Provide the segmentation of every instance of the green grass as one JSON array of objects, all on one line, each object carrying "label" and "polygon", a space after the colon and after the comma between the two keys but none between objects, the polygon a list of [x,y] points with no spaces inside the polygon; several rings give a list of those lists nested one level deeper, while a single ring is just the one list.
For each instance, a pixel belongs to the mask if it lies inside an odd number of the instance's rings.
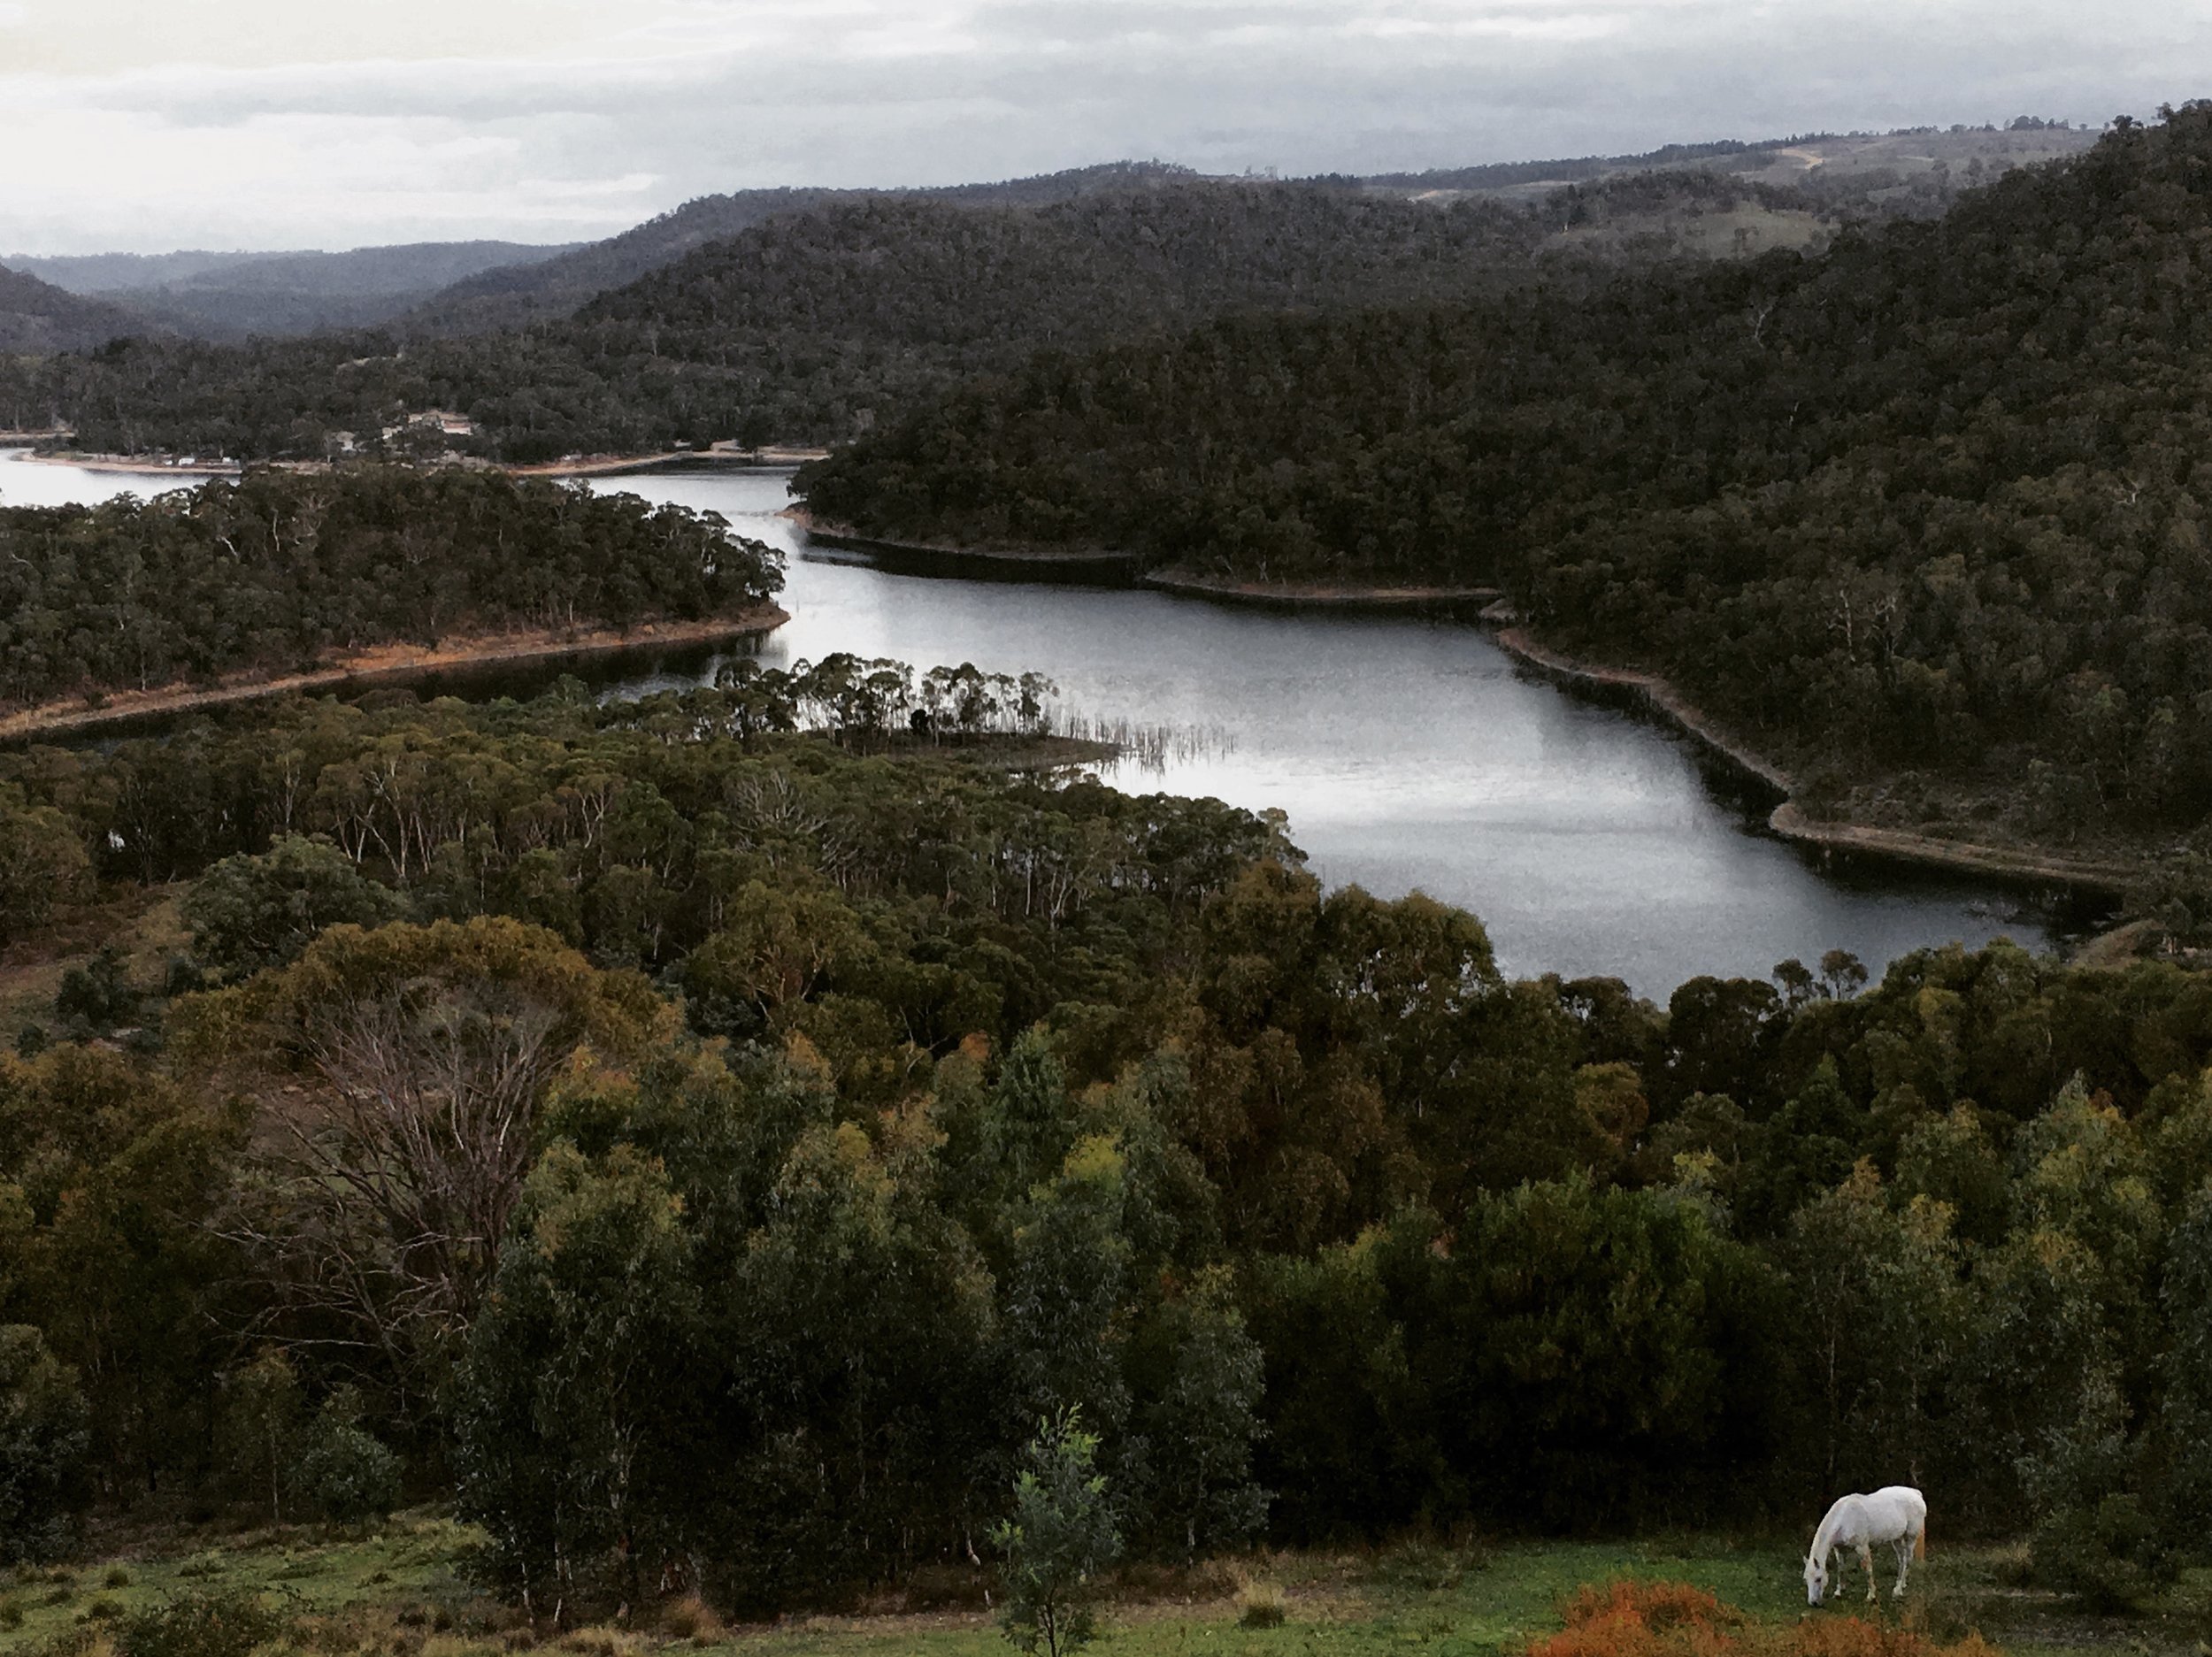
[{"label": "green grass", "polygon": [[[1794,1540],[1738,1541],[1710,1536],[1661,1536],[1638,1543],[1520,1543],[1464,1550],[1410,1543],[1372,1551],[1256,1555],[1200,1575],[1156,1576],[1125,1585],[1106,1609],[1098,1657],[1375,1657],[1384,1653],[1502,1657],[1560,1625],[1560,1607],[1578,1586],[1619,1576],[1690,1581],[1761,1620],[1790,1621],[1806,1615]],[[530,1641],[517,1618],[473,1592],[460,1569],[473,1533],[437,1516],[416,1513],[365,1535],[260,1531],[165,1554],[155,1550],[0,1579],[0,1602],[21,1613],[15,1628],[0,1617],[0,1652],[30,1651],[196,1588],[250,1588],[303,1622],[295,1649],[334,1657],[503,1657]],[[2212,1572],[2193,1577],[2155,1615],[2101,1622],[2016,1587],[2017,1550],[1946,1549],[1917,1568],[1906,1615],[1947,1640],[1973,1626],[2008,1650],[2044,1657],[2194,1657],[2212,1623]],[[805,1618],[674,1641],[649,1631],[600,1630],[541,1637],[536,1649],[588,1657],[641,1657],[657,1648],[708,1657],[1001,1657],[1010,1651],[986,1610]],[[1288,1615],[1280,1628],[1241,1628],[1234,1592],[1240,1581],[1278,1590]],[[1867,1614],[1855,1576],[1847,1598],[1816,1616]]]},{"label": "green grass", "polygon": [[[255,1532],[174,1553],[133,1555],[89,1566],[0,1573],[0,1607],[13,1603],[21,1612],[20,1624],[9,1630],[0,1615],[0,1652],[36,1649],[79,1628],[96,1603],[126,1617],[196,1590],[245,1589],[264,1594],[273,1604],[302,1615],[330,1615],[361,1607],[455,1606],[473,1598],[458,1570],[472,1533],[448,1520],[417,1514],[397,1517],[372,1533],[357,1537],[322,1531]],[[128,1580],[110,1586],[119,1569]]]},{"label": "green grass", "polygon": [[[1559,1607],[1579,1585],[1621,1575],[1690,1580],[1758,1616],[1793,1615],[1803,1597],[1790,1553],[1783,1546],[1740,1546],[1716,1538],[1658,1539],[1647,1544],[1519,1544],[1471,1553],[1414,1545],[1353,1554],[1288,1554],[1246,1561],[1245,1571],[1285,1591],[1288,1615],[1279,1629],[1238,1627],[1234,1605],[1223,1598],[1187,1607],[1160,1603],[1111,1606],[1100,1657],[1271,1657],[1324,1653],[1332,1657],[1419,1653],[1442,1657],[1493,1657],[1560,1625]],[[895,1651],[938,1657],[977,1657],[1011,1651],[988,1620],[969,1617],[948,1627],[949,1619],[828,1619],[725,1639],[706,1650],[758,1657],[885,1657]]]}]

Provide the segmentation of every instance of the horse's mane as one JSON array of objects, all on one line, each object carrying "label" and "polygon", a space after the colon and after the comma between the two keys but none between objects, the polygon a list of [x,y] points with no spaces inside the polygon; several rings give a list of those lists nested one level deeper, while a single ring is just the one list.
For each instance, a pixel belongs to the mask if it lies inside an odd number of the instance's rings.
[{"label": "horse's mane", "polygon": [[1809,1557],[1824,1559],[1845,1514],[1851,1506],[1863,1500],[1857,1493],[1847,1493],[1836,1499],[1824,1516],[1817,1528],[1809,1552]]}]

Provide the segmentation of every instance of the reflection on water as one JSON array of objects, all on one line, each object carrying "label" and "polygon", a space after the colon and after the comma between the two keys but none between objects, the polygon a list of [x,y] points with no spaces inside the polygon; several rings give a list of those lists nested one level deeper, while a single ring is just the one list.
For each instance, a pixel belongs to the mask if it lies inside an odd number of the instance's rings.
[{"label": "reflection on water", "polygon": [[[1416,888],[1480,914],[1508,971],[1616,975],[1656,997],[1697,973],[1764,975],[1779,961],[1847,947],[1876,970],[1904,950],[1955,940],[1976,945],[2001,933],[2038,947],[2050,941],[2047,919],[2004,888],[1887,867],[1822,872],[1808,855],[1755,831],[1755,815],[1706,779],[1689,744],[1661,728],[1524,678],[1479,629],[1448,621],[1240,610],[1145,590],[942,579],[893,573],[847,556],[808,557],[787,519],[785,480],[772,474],[673,472],[605,480],[596,487],[723,512],[739,531],[788,548],[787,625],[749,648],[767,664],[783,667],[838,651],[903,659],[919,671],[970,661],[989,672],[1042,671],[1059,685],[1062,717],[1156,734],[1102,775],[1127,789],[1211,794],[1251,809],[1281,808],[1321,877],[1394,896]],[[0,462],[0,502],[33,500],[19,475],[40,472],[44,498],[98,498],[148,481]],[[625,694],[710,681],[727,656],[709,652],[644,668],[634,661],[612,671],[609,688]]]}]

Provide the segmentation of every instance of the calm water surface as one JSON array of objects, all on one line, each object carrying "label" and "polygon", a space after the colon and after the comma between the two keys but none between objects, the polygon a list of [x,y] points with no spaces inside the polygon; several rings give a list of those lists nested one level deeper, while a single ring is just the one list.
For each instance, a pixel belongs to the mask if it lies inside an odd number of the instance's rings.
[{"label": "calm water surface", "polygon": [[30,461],[27,449],[0,449],[0,506],[46,506],[97,502],[127,492],[144,496],[205,481],[196,474],[106,472]]},{"label": "calm water surface", "polygon": [[[971,661],[987,671],[1048,672],[1068,707],[1097,717],[1174,727],[1200,739],[1150,771],[1131,760],[1104,769],[1105,779],[1131,791],[1210,794],[1251,809],[1281,808],[1321,878],[1394,897],[1417,888],[1480,915],[1508,972],[1617,975],[1655,997],[1697,973],[1763,976],[1779,961],[1847,947],[1876,970],[1905,950],[1957,939],[1973,946],[2003,934],[2036,948],[2052,943],[2053,917],[2007,888],[1883,867],[1824,871],[1810,855],[1757,831],[1758,814],[1705,776],[1690,745],[1662,728],[1523,677],[1479,629],[1453,622],[1253,610],[1144,591],[893,574],[844,555],[810,555],[787,519],[786,479],[774,474],[670,472],[605,480],[595,487],[721,512],[740,530],[791,553],[784,604],[794,618],[756,651],[776,666],[841,650],[902,658],[920,669]],[[0,503],[99,498],[173,481],[0,461]],[[618,694],[712,679],[719,656],[624,671],[607,688]]]}]

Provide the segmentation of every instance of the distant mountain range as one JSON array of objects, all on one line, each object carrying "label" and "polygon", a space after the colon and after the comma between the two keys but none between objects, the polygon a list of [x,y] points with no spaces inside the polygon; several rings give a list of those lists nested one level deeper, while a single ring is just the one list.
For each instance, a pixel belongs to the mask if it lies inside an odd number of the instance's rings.
[{"label": "distant mountain range", "polygon": [[[570,318],[595,299],[772,220],[877,199],[1029,210],[1102,194],[1167,189],[1201,179],[1191,168],[1157,161],[1123,161],[1030,178],[915,190],[772,188],[703,196],[612,237],[583,244],[537,245],[491,241],[406,244],[338,252],[109,254],[68,257],[9,256],[0,265],[110,309],[75,311],[65,325],[53,301],[34,309],[19,290],[8,337],[34,341],[11,349],[58,349],[134,332],[229,341],[387,326],[411,334],[449,336],[487,333]],[[2024,119],[2008,127],[1958,127],[1669,146],[1639,155],[1563,158],[1315,180],[1366,192],[1439,203],[1479,196],[1530,203],[1558,192],[1650,173],[1698,172],[1800,192],[1808,206],[1859,217],[1932,216],[1964,187],[2013,166],[2080,152],[2094,141],[2094,132]],[[1613,234],[1653,233],[1682,240],[1681,214],[1633,226],[1614,213]],[[1702,245],[1698,225],[1678,250],[1709,253],[1731,249]],[[50,321],[35,328],[26,320],[35,311]]]},{"label": "distant mountain range", "polygon": [[0,263],[77,295],[104,299],[127,309],[157,328],[207,339],[241,339],[252,335],[290,335],[384,323],[414,308],[427,295],[494,269],[524,267],[571,252],[578,244],[545,246],[493,241],[377,246],[342,252],[227,253],[191,251],[150,256],[112,254],[46,258],[16,256]]},{"label": "distant mountain range", "polygon": [[1990,126],[1910,128],[1879,134],[1817,134],[1747,142],[1736,141],[1669,145],[1641,154],[1489,164],[1461,168],[1371,175],[1359,180],[1367,187],[1427,194],[1534,197],[1564,187],[1639,172],[1697,170],[1732,174],[1749,181],[1807,189],[1817,195],[1878,194],[1936,179],[1956,188],[2008,168],[2081,153],[2095,143],[2098,131],[2024,117],[2003,128]]},{"label": "distant mountain range", "polygon": [[910,191],[805,188],[757,189],[701,197],[608,240],[586,245],[540,263],[489,270],[451,286],[418,307],[409,320],[429,332],[446,334],[481,332],[569,317],[599,294],[625,287],[704,246],[728,240],[773,219],[885,197],[982,207],[1039,207],[1093,194],[1161,187],[1198,177],[1188,168],[1156,162],[1118,162],[1032,178]]},{"label": "distant mountain range", "polygon": [[0,266],[0,354],[39,354],[83,349],[98,346],[111,339],[142,329],[142,318],[111,303],[71,293],[34,276]]}]

